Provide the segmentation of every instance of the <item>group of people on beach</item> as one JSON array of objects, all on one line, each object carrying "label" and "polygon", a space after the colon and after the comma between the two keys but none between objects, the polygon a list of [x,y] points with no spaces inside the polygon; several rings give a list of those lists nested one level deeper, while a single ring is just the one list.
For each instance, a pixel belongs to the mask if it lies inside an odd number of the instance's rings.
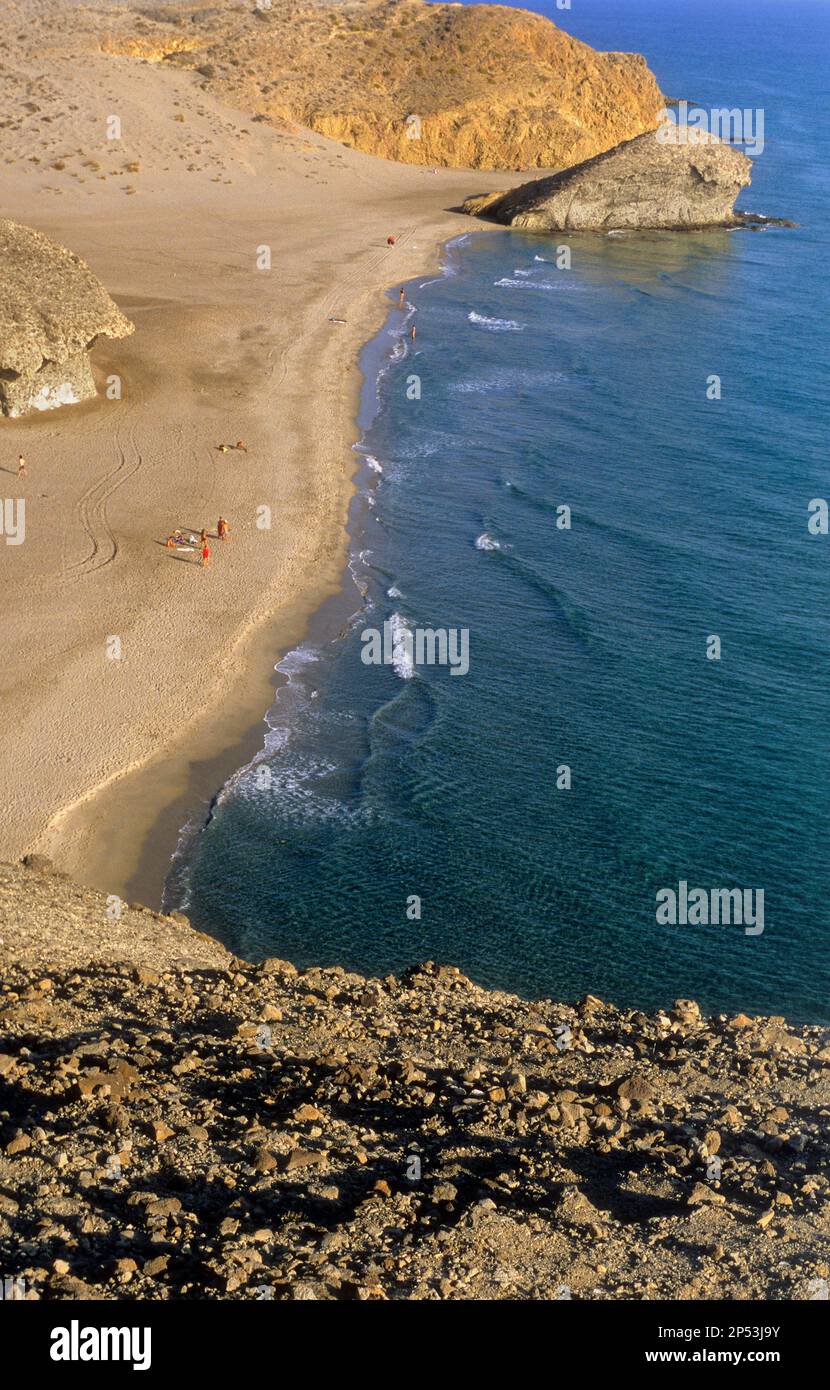
[{"label": "group of people on beach", "polygon": [[[203,527],[198,538],[194,534],[186,532],[180,528],[176,528],[167,538],[165,546],[169,549],[176,549],[180,548],[189,550],[199,547],[202,567],[206,567],[210,563],[211,555],[208,529]],[[220,516],[218,520],[216,534],[219,540],[226,542],[230,533],[229,524],[224,517]]]}]

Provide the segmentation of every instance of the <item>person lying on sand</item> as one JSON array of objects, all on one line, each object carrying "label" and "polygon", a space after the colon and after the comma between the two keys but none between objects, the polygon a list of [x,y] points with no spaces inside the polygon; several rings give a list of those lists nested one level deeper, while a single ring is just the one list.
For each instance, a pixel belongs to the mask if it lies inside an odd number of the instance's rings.
[{"label": "person lying on sand", "polygon": [[247,445],[241,441],[237,441],[235,446],[236,450],[246,452],[247,454]]}]

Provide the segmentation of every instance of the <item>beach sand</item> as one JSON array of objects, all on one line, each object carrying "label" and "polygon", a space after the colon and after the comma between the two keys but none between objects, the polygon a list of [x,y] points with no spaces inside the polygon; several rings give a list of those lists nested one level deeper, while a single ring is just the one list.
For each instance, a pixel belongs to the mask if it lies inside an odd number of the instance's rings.
[{"label": "beach sand", "polygon": [[[451,211],[465,196],[514,183],[516,176],[429,170],[379,161],[302,130],[278,130],[214,100],[188,71],[129,58],[85,54],[82,64],[60,45],[45,59],[26,54],[25,32],[11,42],[1,95],[7,110],[34,95],[32,117],[5,144],[0,214],[33,226],[82,255],[137,327],[132,338],[94,346],[98,400],[16,421],[0,419],[0,460],[6,497],[26,499],[26,543],[0,547],[3,594],[1,710],[6,734],[0,753],[0,859],[38,851],[95,888],[156,904],[182,822],[204,811],[226,777],[259,747],[278,657],[300,638],[313,611],[341,585],[355,456],[359,348],[378,329],[390,307],[384,291],[437,264],[439,243],[470,228],[469,220]],[[214,531],[220,513],[231,522],[230,542],[212,541],[213,563],[203,571],[196,555],[166,550],[164,540],[175,526]],[[120,115],[122,138],[108,142],[105,123],[113,111]],[[107,384],[114,373],[121,381],[121,399],[108,399]],[[270,247],[271,270],[256,268],[261,247]],[[15,462],[22,451],[29,475],[18,482]],[[270,530],[257,525],[263,506],[271,509]],[[217,450],[242,438],[248,452]]]}]

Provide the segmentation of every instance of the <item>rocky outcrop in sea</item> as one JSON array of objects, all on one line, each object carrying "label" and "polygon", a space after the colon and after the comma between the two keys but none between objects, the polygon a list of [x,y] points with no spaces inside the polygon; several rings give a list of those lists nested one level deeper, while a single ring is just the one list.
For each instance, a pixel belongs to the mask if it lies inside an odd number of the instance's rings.
[{"label": "rocky outcrop in sea", "polygon": [[659,229],[678,230],[739,225],[748,219],[734,212],[737,196],[751,181],[751,160],[740,150],[705,132],[680,126],[671,128],[672,138],[666,141],[663,129],[649,132],[552,176],[527,182],[508,192],[493,193],[466,200],[462,209],[471,215],[483,216],[522,230],[537,232],[568,232]]}]

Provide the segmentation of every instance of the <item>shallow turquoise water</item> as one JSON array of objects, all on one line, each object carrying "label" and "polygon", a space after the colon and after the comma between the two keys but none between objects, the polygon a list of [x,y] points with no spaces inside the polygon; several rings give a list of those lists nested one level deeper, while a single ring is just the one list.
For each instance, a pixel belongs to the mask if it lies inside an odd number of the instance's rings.
[{"label": "shallow turquoise water", "polygon": [[[352,515],[354,554],[344,599],[321,614],[308,643],[280,664],[287,679],[269,716],[265,755],[224,789],[205,831],[183,842],[167,894],[237,950],[384,973],[426,956],[454,962],[482,983],[571,999],[586,991],[645,1007],[692,995],[711,1008],[785,1012],[797,1019],[830,1020],[828,973],[829,537],[808,534],[807,502],[829,493],[826,176],[828,8],[817,2],[637,4],[584,4],[552,17],[593,45],[643,50],[667,92],[704,104],[764,107],[766,143],[742,206],[797,218],[798,230],[570,239],[571,269],[558,269],[550,239],[495,232],[469,235],[449,250],[446,275],[407,287],[419,328],[416,345],[401,335],[410,321],[396,310],[364,361],[371,378],[384,365]],[[363,630],[394,618],[395,624],[469,631],[470,672],[454,678],[447,667],[366,666],[360,659]],[[704,888],[764,889],[764,933],[728,926],[658,925],[655,894],[682,881]],[[706,659],[709,635],[721,637],[721,660]],[[721,377],[722,399],[707,400],[706,382]],[[570,767],[571,789],[556,787],[560,767]],[[556,526],[561,506],[571,508],[571,529]]]}]

